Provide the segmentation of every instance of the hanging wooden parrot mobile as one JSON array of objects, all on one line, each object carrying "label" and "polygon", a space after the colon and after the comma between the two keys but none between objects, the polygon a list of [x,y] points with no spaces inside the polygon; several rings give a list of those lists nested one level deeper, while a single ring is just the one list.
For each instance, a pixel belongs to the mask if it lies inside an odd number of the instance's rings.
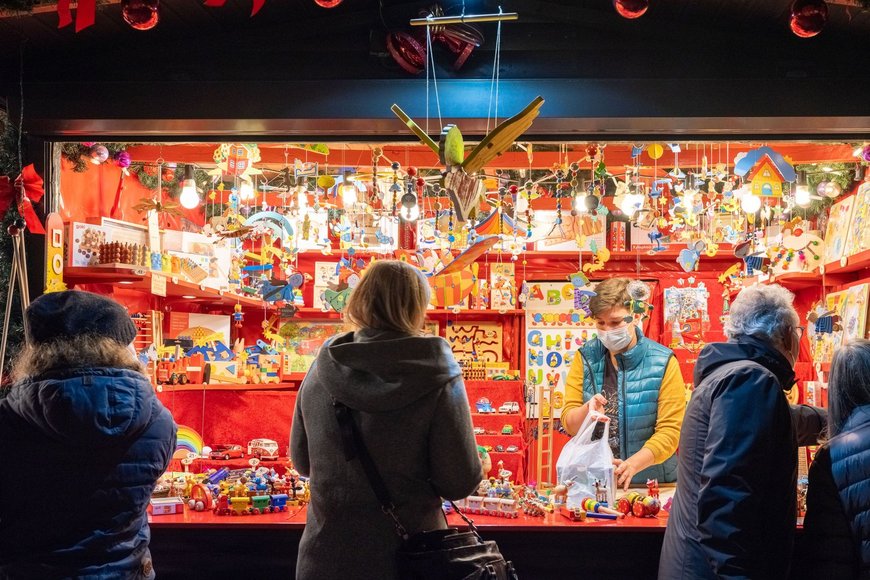
[{"label": "hanging wooden parrot mobile", "polygon": [[516,139],[526,131],[538,115],[544,99],[538,96],[525,108],[519,113],[503,122],[485,136],[469,154],[465,157],[464,142],[460,129],[455,125],[448,125],[443,128],[438,144],[418,126],[398,105],[394,104],[391,109],[423,143],[435,152],[445,167],[443,174],[443,185],[454,206],[458,222],[465,222],[486,191],[485,183],[475,175],[488,163],[511,147]]}]

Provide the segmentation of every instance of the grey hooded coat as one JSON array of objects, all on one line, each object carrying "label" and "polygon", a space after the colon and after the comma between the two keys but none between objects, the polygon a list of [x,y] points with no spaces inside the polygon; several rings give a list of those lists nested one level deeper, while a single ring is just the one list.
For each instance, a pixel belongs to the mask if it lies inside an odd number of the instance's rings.
[{"label": "grey hooded coat", "polygon": [[459,367],[443,338],[414,336],[366,329],[337,336],[320,353],[300,388],[291,433],[291,457],[299,473],[310,477],[311,499],[297,563],[297,579],[348,578],[389,580],[397,577],[395,554],[401,542],[390,519],[383,513],[358,460],[345,461],[339,428],[333,407],[333,398],[350,407],[363,439],[390,492],[399,518],[409,533],[447,527],[441,509],[441,498],[458,499],[469,495],[481,481],[482,471],[472,428],[469,406]]}]

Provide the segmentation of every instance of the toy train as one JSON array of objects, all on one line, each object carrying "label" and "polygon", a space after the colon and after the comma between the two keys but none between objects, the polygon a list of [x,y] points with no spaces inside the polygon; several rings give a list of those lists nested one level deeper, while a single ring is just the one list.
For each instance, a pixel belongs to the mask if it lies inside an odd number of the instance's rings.
[{"label": "toy train", "polygon": [[281,494],[232,497],[222,493],[218,498],[214,509],[214,513],[221,516],[226,515],[236,516],[241,515],[258,515],[262,513],[270,513],[286,511],[289,498],[287,494]]},{"label": "toy train", "polygon": [[518,518],[517,504],[517,500],[504,498],[475,496],[470,496],[456,502],[457,506],[465,512],[477,515],[485,515],[508,518]]}]

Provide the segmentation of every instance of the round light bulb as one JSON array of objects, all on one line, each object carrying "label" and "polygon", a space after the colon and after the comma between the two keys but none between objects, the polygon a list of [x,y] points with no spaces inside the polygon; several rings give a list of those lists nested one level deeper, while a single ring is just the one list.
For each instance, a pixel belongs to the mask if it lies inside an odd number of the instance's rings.
[{"label": "round light bulb", "polygon": [[523,213],[527,211],[529,207],[529,202],[526,197],[521,195],[517,197],[515,208],[515,212],[519,214],[519,213]]},{"label": "round light bulb", "polygon": [[411,222],[416,221],[420,216],[420,209],[418,205],[414,205],[410,207],[402,207],[399,213],[401,218],[406,221]]},{"label": "round light bulb", "polygon": [[798,206],[803,207],[810,205],[811,199],[810,192],[808,186],[804,185],[796,186],[795,195],[795,202]]},{"label": "round light bulb", "polygon": [[749,193],[743,195],[741,199],[741,207],[745,213],[749,214],[753,214],[757,212],[761,207],[761,199],[759,196]]},{"label": "round light bulb", "polygon": [[620,209],[625,215],[630,217],[641,208],[644,200],[643,195],[630,193],[624,195],[620,205]]},{"label": "round light bulb", "polygon": [[251,183],[244,181],[241,185],[239,189],[239,200],[245,201],[253,199],[255,195],[253,187]]},{"label": "round light bulb", "polygon": [[200,201],[199,195],[197,193],[195,183],[191,180],[185,180],[179,198],[179,202],[182,207],[186,209],[194,209],[199,205]]},{"label": "round light bulb", "polygon": [[575,196],[573,208],[577,213],[584,213],[587,211],[586,202],[586,193],[582,193]]}]

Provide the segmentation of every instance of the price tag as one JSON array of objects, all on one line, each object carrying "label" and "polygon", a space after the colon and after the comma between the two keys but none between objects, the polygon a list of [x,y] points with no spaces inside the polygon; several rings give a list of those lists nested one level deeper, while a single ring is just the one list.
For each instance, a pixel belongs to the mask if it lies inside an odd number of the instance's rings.
[{"label": "price tag", "polygon": [[152,274],[151,279],[151,294],[159,296],[166,297],[167,293],[167,281],[165,276],[160,275],[156,274]]}]

